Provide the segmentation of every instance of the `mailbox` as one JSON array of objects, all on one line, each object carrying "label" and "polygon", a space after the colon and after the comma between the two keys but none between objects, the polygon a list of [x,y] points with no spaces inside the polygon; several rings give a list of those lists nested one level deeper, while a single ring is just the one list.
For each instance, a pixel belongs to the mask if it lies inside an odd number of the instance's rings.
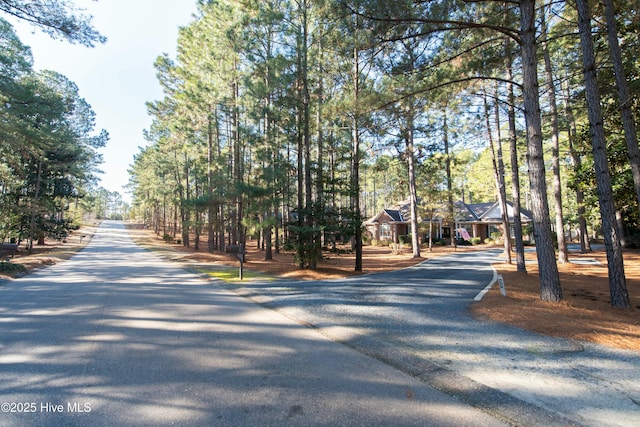
[{"label": "mailbox", "polygon": [[233,254],[239,253],[243,253],[244,251],[242,245],[226,245],[225,248],[225,252],[228,253],[235,253]]},{"label": "mailbox", "polygon": [[239,269],[239,277],[241,281],[243,278],[243,264],[245,260],[245,256],[244,245],[225,245],[225,252],[228,253],[235,254],[240,264]]}]

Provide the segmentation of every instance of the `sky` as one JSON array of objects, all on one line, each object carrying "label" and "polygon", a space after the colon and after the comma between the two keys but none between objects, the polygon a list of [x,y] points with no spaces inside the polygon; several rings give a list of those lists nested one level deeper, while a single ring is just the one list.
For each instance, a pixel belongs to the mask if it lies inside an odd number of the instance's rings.
[{"label": "sky", "polygon": [[143,137],[143,130],[150,126],[152,120],[147,114],[145,102],[162,99],[163,95],[155,75],[154,62],[159,55],[166,53],[175,58],[178,28],[190,24],[196,11],[196,0],[73,0],[74,4],[93,17],[94,26],[108,41],[91,48],[71,44],[66,41],[53,39],[30,25],[3,17],[12,23],[21,41],[31,47],[35,70],[49,69],[63,74],[78,86],[80,95],[89,103],[96,114],[96,134],[103,128],[110,134],[110,140],[105,148],[100,150],[104,160],[100,185],[110,191],[118,191],[128,203],[132,198],[123,187],[129,180],[127,169],[133,162],[133,157],[147,144]]}]

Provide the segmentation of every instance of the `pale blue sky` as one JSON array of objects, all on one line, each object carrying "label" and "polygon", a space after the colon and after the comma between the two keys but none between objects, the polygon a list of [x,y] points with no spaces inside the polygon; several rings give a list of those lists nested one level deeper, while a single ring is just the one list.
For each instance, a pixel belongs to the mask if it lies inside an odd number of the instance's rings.
[{"label": "pale blue sky", "polygon": [[133,155],[139,152],[138,147],[146,145],[142,135],[142,130],[149,127],[151,120],[147,114],[145,102],[161,99],[162,93],[156,79],[153,64],[156,58],[164,52],[175,58],[178,28],[191,22],[196,11],[196,0],[74,0],[75,4],[94,17],[93,22],[96,28],[108,38],[107,43],[91,48],[73,45],[65,41],[57,41],[27,24],[12,22],[22,42],[31,47],[36,69],[49,69],[62,73],[78,85],[80,94],[92,107],[96,114],[96,130],[106,129],[111,137],[106,149],[101,150],[105,163],[100,167],[106,172],[101,177],[101,185],[111,191],[117,191],[129,202],[130,197],[122,187],[128,182],[127,169],[133,161]]}]

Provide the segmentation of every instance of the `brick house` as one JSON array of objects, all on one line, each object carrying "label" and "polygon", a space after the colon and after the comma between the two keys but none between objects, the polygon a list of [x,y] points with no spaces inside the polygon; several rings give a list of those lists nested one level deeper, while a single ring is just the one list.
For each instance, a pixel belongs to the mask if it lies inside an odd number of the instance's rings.
[{"label": "brick house", "polygon": [[[432,221],[433,238],[451,239],[453,229],[455,237],[467,240],[475,237],[483,241],[495,232],[502,232],[502,210],[498,202],[469,204],[459,201],[454,203],[454,221],[447,220],[448,213],[441,209],[437,210]],[[409,201],[407,200],[393,207],[384,209],[364,223],[370,239],[387,240],[398,243],[399,237],[410,234],[411,228],[411,217]],[[531,223],[531,212],[521,209],[521,220],[523,224]],[[513,223],[513,206],[511,202],[507,202],[507,207],[510,223]],[[421,229],[429,229],[428,221],[419,216],[418,220],[422,225]]]}]

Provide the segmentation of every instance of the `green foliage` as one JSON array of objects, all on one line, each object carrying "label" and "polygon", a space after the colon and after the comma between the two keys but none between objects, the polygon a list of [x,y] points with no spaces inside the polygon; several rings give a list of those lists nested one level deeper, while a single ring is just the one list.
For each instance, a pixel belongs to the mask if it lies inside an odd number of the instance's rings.
[{"label": "green foliage", "polygon": [[0,274],[3,274],[15,277],[28,272],[25,266],[21,264],[12,263],[7,261],[0,261]]},{"label": "green foliage", "polygon": [[[533,93],[523,85],[519,9],[508,3],[431,1],[264,2],[231,0],[226,2],[202,1],[192,23],[179,30],[177,58],[161,55],[155,64],[164,97],[147,105],[153,122],[145,135],[148,144],[136,157],[130,173],[136,213],[162,234],[175,223],[184,230],[202,226],[214,240],[242,242],[248,236],[264,239],[260,245],[294,251],[299,265],[313,268],[320,258],[320,241],[334,249],[339,242],[352,242],[362,232],[362,219],[407,198],[409,192],[408,160],[415,156],[416,190],[421,202],[419,216],[426,222],[430,216],[450,222],[449,198],[470,203],[496,200],[496,188],[487,134],[504,147],[505,181],[510,183],[509,118],[515,123],[515,156],[520,160],[520,189],[530,188],[524,152],[530,144],[523,114],[538,109],[523,108],[523,95]],[[561,158],[563,189],[582,189],[586,195],[586,215],[592,226],[600,223],[580,74],[580,54],[574,34],[575,11],[561,2],[550,6],[552,15],[561,18],[549,21],[550,50],[561,95]],[[605,98],[616,204],[631,231],[640,225],[640,210],[635,203],[617,116],[610,66],[599,63]],[[621,30],[625,44],[625,65],[633,82],[637,81],[638,59],[637,14],[630,1],[620,2]],[[506,116],[510,102],[505,59],[514,59],[515,117]],[[492,94],[489,130],[485,121],[480,100],[485,91]],[[583,166],[574,168],[569,156],[568,129]],[[577,223],[575,199],[571,193],[564,198],[570,220]],[[549,116],[547,91],[526,99],[540,99],[544,122]],[[537,199],[549,177],[539,177],[542,168],[535,167]],[[549,140],[549,125],[542,127],[542,137]],[[533,193],[521,194],[524,207]],[[605,44],[601,38],[602,58],[607,59]],[[539,166],[539,155],[529,160]]]},{"label": "green foliage", "polygon": [[43,31],[55,39],[63,38],[72,43],[79,43],[91,47],[96,43],[104,43],[107,39],[94,29],[91,23],[91,17],[74,7],[72,3],[63,0],[53,1],[25,1],[20,0],[16,1],[6,1],[0,2],[0,11],[11,16],[16,17],[37,26]]},{"label": "green foliage", "polygon": [[439,238],[436,238],[432,240],[432,244],[436,246],[444,246],[446,243],[447,242],[443,239]]},{"label": "green foliage", "polygon": [[75,224],[73,220],[61,219],[53,219],[45,218],[39,228],[45,235],[47,237],[60,241],[64,240],[71,232],[79,229],[81,227],[77,224]]},{"label": "green foliage", "polygon": [[[45,238],[64,239],[73,227],[74,214],[67,215],[70,211],[70,207],[95,180],[93,173],[100,159],[97,149],[105,145],[109,135],[104,131],[94,135],[95,115],[88,104],[79,95],[77,86],[61,74],[51,71],[34,72],[30,67],[32,62],[29,50],[21,44],[11,28],[5,21],[0,20],[0,44],[4,48],[0,58],[0,136],[3,142],[0,148],[0,186],[2,190],[0,197],[0,231],[4,237],[11,235],[27,241],[28,247],[36,240]],[[67,7],[56,2],[50,2],[45,8],[62,20],[57,22],[62,26],[63,16],[56,14]],[[40,16],[42,4],[36,2],[28,12]],[[82,29],[67,28],[69,36]],[[0,6],[0,11],[14,6]]]}]

